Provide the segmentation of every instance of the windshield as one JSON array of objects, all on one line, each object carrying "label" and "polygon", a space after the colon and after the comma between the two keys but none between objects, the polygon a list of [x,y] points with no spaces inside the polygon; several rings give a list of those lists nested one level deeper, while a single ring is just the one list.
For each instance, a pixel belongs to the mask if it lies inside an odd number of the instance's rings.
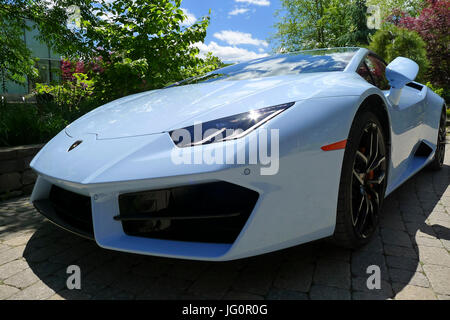
[{"label": "windshield", "polygon": [[343,71],[359,48],[337,48],[335,49],[321,49],[274,55],[228,66],[211,72],[199,77],[195,77],[175,83],[169,87],[189,84],[227,80],[232,81],[253,79],[265,77],[287,75],[295,75],[303,73]]}]

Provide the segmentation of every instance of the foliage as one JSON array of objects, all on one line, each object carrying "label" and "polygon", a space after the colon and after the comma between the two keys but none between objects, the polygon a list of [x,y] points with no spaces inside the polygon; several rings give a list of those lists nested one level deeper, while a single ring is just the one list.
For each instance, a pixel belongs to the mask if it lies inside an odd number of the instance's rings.
[{"label": "foliage", "polygon": [[349,18],[351,30],[338,37],[339,41],[338,44],[340,45],[363,46],[368,44],[368,40],[370,35],[374,33],[374,30],[369,29],[367,25],[367,8],[365,0],[354,0],[347,9],[348,18]]},{"label": "foliage", "polygon": [[[215,57],[210,51],[204,58],[198,61],[197,65],[182,69],[181,73],[182,75],[181,79],[185,79],[204,74],[216,70],[216,69],[224,67],[225,65],[220,59]],[[169,83],[165,84],[168,85]]]},{"label": "foliage", "polygon": [[426,84],[426,86],[430,88],[432,90],[437,94],[441,96],[443,96],[444,93],[444,89],[442,88],[437,87],[432,84],[432,83],[428,81]]},{"label": "foliage", "polygon": [[426,0],[367,0],[366,3],[367,6],[376,6],[380,8],[381,18],[385,19],[393,14],[394,12],[399,11],[407,13],[408,15],[415,16],[419,14],[425,4]]},{"label": "foliage", "polygon": [[40,117],[38,108],[34,105],[22,104],[7,104],[1,108],[2,116],[0,120],[0,146],[5,146],[27,144],[37,143],[47,141],[54,135],[65,127],[68,123],[59,114],[48,114]]},{"label": "foliage", "polygon": [[[13,17],[16,21],[27,19],[34,22],[40,34],[39,38],[48,45],[56,52],[69,56],[85,56],[91,54],[91,49],[94,45],[93,41],[89,36],[91,29],[100,27],[99,23],[101,19],[94,14],[96,13],[92,10],[93,6],[98,5],[98,0],[4,0],[0,6],[4,9],[6,16]],[[71,14],[67,9],[73,5],[77,6],[80,10],[81,19],[79,28],[73,28],[67,24]]]},{"label": "foliage", "polygon": [[[51,7],[48,0],[8,0],[8,6],[0,5],[3,10],[2,15],[14,16],[17,21],[27,18],[34,21],[40,33],[40,39],[46,43],[55,51],[71,60],[91,61],[97,57],[102,57],[102,63],[108,63],[111,68],[106,72],[111,75],[124,72],[121,86],[115,88],[127,87],[121,92],[134,92],[138,86],[141,90],[159,88],[170,82],[181,80],[187,70],[196,69],[200,65],[205,65],[205,61],[198,56],[199,50],[194,44],[204,40],[210,17],[205,17],[188,26],[182,23],[188,18],[180,8],[181,0],[161,0],[157,1],[139,0],[51,0]],[[71,26],[66,23],[73,15],[66,10],[72,5],[78,6],[79,18],[76,25]],[[136,83],[145,82],[145,86],[140,86]],[[104,85],[111,88],[112,82]],[[138,80],[132,77],[138,73]],[[145,80],[142,74],[145,67]],[[84,73],[82,69],[74,72]]]},{"label": "foliage", "polygon": [[[146,59],[131,60],[131,59],[118,54],[112,54],[105,60],[101,57],[97,57],[90,61],[71,61],[66,59],[61,62],[61,72],[63,81],[63,85],[56,85],[38,84],[36,93],[41,96],[48,94],[54,96],[57,103],[61,104],[72,105],[78,101],[78,94],[82,94],[83,99],[88,97],[92,100],[96,100],[100,105],[121,97],[149,89],[148,65]],[[203,59],[199,59],[197,65],[180,68],[180,78],[184,79],[209,72],[215,70],[223,65],[221,61],[209,52]],[[78,75],[84,75],[84,79],[79,79],[78,83],[89,84],[88,87],[79,88],[76,84],[76,72],[85,72]],[[165,86],[176,81],[164,83]],[[59,94],[59,98],[55,96]]]},{"label": "foliage", "polygon": [[366,19],[366,8],[363,0],[316,0],[312,1],[308,0],[282,0],[282,9],[276,12],[279,21],[274,25],[278,32],[271,39],[280,50],[293,51],[314,48],[342,46],[353,46],[368,43],[368,35],[373,32],[367,28]]},{"label": "foliage", "polygon": [[61,77],[63,82],[71,81],[75,80],[74,79],[73,73],[86,73],[91,79],[95,74],[100,74],[104,72],[103,65],[103,57],[96,57],[89,61],[84,61],[80,60],[72,61],[68,59],[63,59],[61,62],[60,69]]},{"label": "foliage", "polygon": [[[117,98],[142,91],[147,87],[148,66],[145,59],[133,60],[114,53],[105,62],[101,56],[89,61],[71,61],[66,59],[61,62],[61,73],[64,80],[61,84],[36,84],[35,94],[38,104],[38,108],[43,113],[51,114],[56,110],[66,119],[72,119],[74,114],[83,114],[81,106],[90,105],[83,111],[90,111],[91,106],[99,106]],[[199,59],[200,63],[193,67],[182,68],[181,73],[184,79],[211,71],[223,65],[218,58],[209,54],[203,59]]]},{"label": "foliage", "polygon": [[426,87],[427,86],[437,94],[444,98],[445,101],[450,101],[450,92],[448,89],[448,88],[439,87],[433,84],[429,81],[426,83]]},{"label": "foliage", "polygon": [[86,99],[93,94],[93,85],[94,81],[88,79],[87,75],[82,73],[73,73],[73,81],[65,82],[61,84],[53,85],[44,84],[36,83],[36,91],[37,95],[42,95],[51,96],[54,98],[50,100],[52,100],[59,106],[64,106],[70,110],[77,108],[81,101]]},{"label": "foliage", "polygon": [[0,147],[40,143],[44,143],[48,141],[66,127],[67,125],[99,105],[93,99],[81,100],[76,108],[70,109],[63,105],[59,105],[55,102],[49,101],[43,104],[6,103],[0,106],[0,141]]},{"label": "foliage", "polygon": [[102,68],[105,70],[101,73],[95,74],[93,79],[96,88],[95,93],[101,102],[106,102],[124,96],[145,90],[148,79],[148,73],[149,67],[146,59],[133,60],[122,56],[123,55],[112,55],[111,60],[103,64]]},{"label": "foliage", "polygon": [[434,1],[428,0],[428,6],[424,8],[418,17],[405,16],[399,20],[399,25],[415,31],[419,33],[426,43],[427,55],[430,62],[430,68],[427,77],[435,84],[450,89],[450,55],[449,51],[450,35],[450,0],[440,0]]},{"label": "foliage", "polygon": [[144,58],[147,64],[146,79],[146,89],[158,88],[173,80],[180,80],[183,76],[183,68],[193,68],[201,62],[198,56],[199,49],[192,45],[197,42],[202,42],[206,35],[206,29],[209,23],[209,17],[205,17],[188,27],[182,27],[182,23],[185,18],[183,11],[179,8],[181,1],[162,0],[157,2],[152,2],[144,0],[119,0],[112,3],[106,3],[102,6],[103,10],[111,13],[110,22],[102,21],[102,27],[96,34],[97,45],[102,48],[101,56],[105,56],[108,52],[116,52],[124,58],[128,58],[132,61],[139,61]]},{"label": "foliage", "polygon": [[6,81],[12,81],[16,83],[23,84],[26,80],[26,76],[35,77],[38,75],[38,71],[35,67],[35,62],[31,57],[31,52],[26,46],[23,40],[23,33],[26,28],[28,28],[23,20],[19,19],[14,19],[8,15],[5,9],[0,5],[0,84],[2,91],[6,93]]},{"label": "foliage", "polygon": [[426,44],[422,39],[415,31],[411,31],[404,28],[400,28],[390,24],[386,24],[372,36],[369,48],[378,54],[388,63],[399,56],[407,57],[415,61],[419,66],[419,74],[417,78],[419,82],[424,76],[429,65],[426,54]]},{"label": "foliage", "polygon": [[[180,80],[183,73],[182,69],[196,66],[200,61],[198,54],[199,50],[193,44],[204,40],[209,22],[209,17],[205,17],[187,27],[182,24],[187,17],[180,8],[181,0],[161,0],[157,1],[139,0],[118,0],[114,1],[98,0],[54,0],[52,8],[45,4],[45,0],[20,0],[26,2],[25,9],[13,8],[23,15],[32,13],[32,19],[36,21],[41,34],[41,39],[47,42],[54,50],[70,59],[90,60],[95,57],[102,56],[106,63],[111,56],[111,64],[120,63],[117,67],[123,69],[120,64],[125,64],[129,66],[129,61],[139,61],[140,65],[147,63],[146,78],[146,89],[158,88],[170,81]],[[79,27],[68,28],[66,21],[70,16],[65,10],[71,5],[78,5],[80,17]],[[129,87],[135,87],[134,83]]]}]

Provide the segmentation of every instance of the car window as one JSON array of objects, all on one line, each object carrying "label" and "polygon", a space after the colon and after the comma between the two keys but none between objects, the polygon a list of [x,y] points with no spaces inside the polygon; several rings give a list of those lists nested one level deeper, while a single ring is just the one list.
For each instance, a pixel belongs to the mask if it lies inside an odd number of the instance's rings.
[{"label": "car window", "polygon": [[372,55],[368,55],[365,59],[365,62],[367,66],[368,67],[377,87],[382,90],[387,90],[389,89],[389,85],[385,75],[386,64],[382,61],[376,57]]},{"label": "car window", "polygon": [[367,67],[365,62],[363,61],[360,65],[357,71],[358,74],[365,79],[365,80],[373,85],[375,85],[375,84],[371,75]]}]

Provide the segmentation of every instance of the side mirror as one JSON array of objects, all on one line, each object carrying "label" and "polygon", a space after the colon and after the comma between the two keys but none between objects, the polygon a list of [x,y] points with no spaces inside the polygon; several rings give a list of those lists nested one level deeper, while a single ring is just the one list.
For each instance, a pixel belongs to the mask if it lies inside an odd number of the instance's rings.
[{"label": "side mirror", "polygon": [[402,88],[408,83],[414,80],[418,74],[419,68],[416,62],[407,58],[403,57],[396,57],[386,68],[386,77],[391,87],[388,97],[391,102],[395,105],[398,105],[400,98]]}]

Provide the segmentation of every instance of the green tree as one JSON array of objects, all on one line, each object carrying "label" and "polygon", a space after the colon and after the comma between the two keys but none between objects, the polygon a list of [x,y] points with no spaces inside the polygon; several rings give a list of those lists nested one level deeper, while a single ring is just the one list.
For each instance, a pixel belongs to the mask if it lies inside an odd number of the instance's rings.
[{"label": "green tree", "polygon": [[208,52],[204,58],[199,60],[199,63],[193,67],[184,68],[182,71],[182,79],[186,79],[192,77],[210,72],[222,67],[226,66],[220,59],[216,57],[210,52]]},{"label": "green tree", "polygon": [[343,46],[354,46],[368,44],[368,35],[372,32],[367,28],[366,21],[366,11],[367,9],[363,0],[282,0],[282,9],[275,13],[278,20],[274,27],[278,30],[271,39],[277,49],[282,49],[288,51],[292,51],[304,49],[315,48]]},{"label": "green tree", "polygon": [[[97,27],[100,20],[94,13],[93,9],[94,5],[98,5],[97,0],[2,0],[0,3],[1,13],[2,17],[6,17],[10,23],[23,23],[26,19],[32,21],[39,30],[40,34],[39,38],[57,52],[70,56],[77,56],[81,53],[87,54],[91,53],[93,44],[87,33],[88,29],[85,27],[88,25],[92,28]],[[80,7],[81,21],[86,24],[81,28],[75,30],[68,28],[67,23],[69,15],[67,10],[72,4]]]},{"label": "green tree", "polygon": [[124,96],[145,90],[147,82],[152,79],[148,77],[149,66],[146,59],[139,59],[133,60],[120,54],[113,54],[106,63],[103,63],[104,67],[104,72],[96,74],[93,77],[95,85],[95,96],[101,102],[105,102]]},{"label": "green tree", "polygon": [[181,0],[162,0],[158,1],[138,0],[118,0],[113,2],[103,3],[97,14],[101,16],[107,11],[109,18],[100,20],[100,28],[92,29],[92,36],[103,57],[108,52],[118,52],[132,60],[145,59],[148,65],[147,78],[150,87],[160,87],[173,80],[178,80],[182,77],[184,68],[194,67],[201,62],[198,56],[199,50],[192,45],[197,42],[203,42],[209,22],[209,17],[204,18],[187,27],[183,27],[182,22],[187,18],[180,8]]},{"label": "green tree", "polygon": [[374,30],[369,29],[367,25],[367,8],[365,0],[354,0],[351,4],[348,9],[348,17],[350,21],[350,25],[351,29],[340,37],[340,42],[344,45],[362,46],[367,45],[369,40],[369,36],[374,33]]},{"label": "green tree", "polygon": [[388,63],[399,56],[407,57],[415,61],[419,66],[419,71],[418,80],[421,81],[426,73],[429,63],[427,57],[426,44],[417,32],[397,27],[391,24],[386,24],[372,36],[369,48],[378,54]]},{"label": "green tree", "polygon": [[417,32],[427,44],[427,56],[430,62],[430,67],[428,71],[427,78],[435,85],[444,87],[447,95],[447,102],[450,94],[450,53],[448,49],[450,41],[450,0],[428,0],[427,5],[417,17],[404,16],[399,20],[398,25]]},{"label": "green tree", "polygon": [[[40,32],[40,39],[44,41],[55,51],[71,59],[89,60],[95,57],[102,56],[105,63],[120,64],[110,73],[115,73],[119,70],[124,71],[121,87],[131,87],[133,92],[137,89],[135,81],[125,82],[135,76],[137,80],[146,84],[138,89],[145,90],[161,87],[169,82],[181,80],[186,70],[201,70],[207,61],[198,56],[199,50],[192,44],[204,41],[210,17],[205,17],[186,27],[183,23],[187,17],[180,8],[181,0],[118,0],[114,1],[98,0],[53,0],[51,7],[48,0],[8,0],[8,5],[0,6],[4,10],[2,15],[15,17],[17,21],[27,19],[34,21]],[[67,10],[71,5],[75,5],[80,9],[75,13],[79,14],[78,25],[72,28],[66,24],[72,13]],[[134,65],[137,69],[131,70]],[[141,67],[145,64],[145,70]]]},{"label": "green tree", "polygon": [[24,84],[26,80],[26,76],[34,77],[38,75],[38,71],[35,67],[35,61],[32,59],[30,50],[26,46],[23,40],[24,32],[28,27],[23,19],[15,19],[7,14],[6,8],[0,6],[0,74],[1,88],[3,92],[7,92],[6,81],[12,81],[20,84]]},{"label": "green tree", "polygon": [[328,6],[329,0],[316,0],[312,1],[304,0],[281,0],[282,8],[274,14],[278,18],[278,22],[274,25],[277,31],[271,40],[277,44],[278,49],[282,49],[288,51],[293,51],[311,48],[326,47],[328,40],[325,36],[324,20],[326,7]]},{"label": "green tree", "polygon": [[386,18],[393,14],[397,12],[404,12],[411,16],[415,16],[419,14],[426,3],[426,0],[367,0],[366,3],[367,6],[376,6],[380,8],[380,13],[382,18]]}]

